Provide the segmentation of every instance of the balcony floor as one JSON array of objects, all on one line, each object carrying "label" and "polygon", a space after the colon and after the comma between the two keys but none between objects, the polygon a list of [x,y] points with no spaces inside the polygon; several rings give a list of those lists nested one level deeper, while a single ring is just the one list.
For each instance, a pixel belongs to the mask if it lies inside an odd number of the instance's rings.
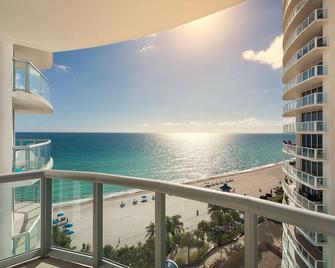
[{"label": "balcony floor", "polygon": [[17,268],[62,268],[72,268],[89,267],[65,261],[52,258],[43,258],[45,259],[40,259],[34,260],[30,262],[26,263],[16,266],[13,267]]}]

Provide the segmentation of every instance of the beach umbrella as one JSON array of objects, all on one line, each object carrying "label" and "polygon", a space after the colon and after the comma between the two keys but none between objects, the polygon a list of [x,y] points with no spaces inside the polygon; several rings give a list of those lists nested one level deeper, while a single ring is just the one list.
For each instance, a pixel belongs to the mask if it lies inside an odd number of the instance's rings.
[{"label": "beach umbrella", "polygon": [[70,223],[67,224],[63,227],[67,228],[70,228],[74,226],[74,224]]},{"label": "beach umbrella", "polygon": [[63,217],[65,214],[63,212],[59,212],[57,215],[57,217]]},{"label": "beach umbrella", "polygon": [[53,219],[53,223],[54,225],[59,223],[59,220],[57,219]]},{"label": "beach umbrella", "polygon": [[166,267],[169,268],[178,268],[178,266],[175,262],[171,260],[167,260],[166,263]]},{"label": "beach umbrella", "polygon": [[142,198],[147,198],[147,196],[146,195],[142,195]]},{"label": "beach umbrella", "polygon": [[229,191],[233,188],[231,187],[226,183],[224,183],[224,185],[220,187],[221,190],[225,192],[231,192]]},{"label": "beach umbrella", "polygon": [[67,230],[66,233],[68,235],[73,235],[75,232],[72,230]]}]

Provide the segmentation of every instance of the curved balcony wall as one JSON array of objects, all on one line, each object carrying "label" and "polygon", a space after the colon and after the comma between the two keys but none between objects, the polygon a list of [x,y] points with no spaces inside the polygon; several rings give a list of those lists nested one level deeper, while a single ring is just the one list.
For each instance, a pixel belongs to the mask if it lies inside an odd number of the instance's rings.
[{"label": "curved balcony wall", "polygon": [[295,237],[291,232],[289,229],[287,224],[283,223],[283,231],[284,229],[283,236],[283,243],[285,248],[284,250],[289,253],[290,249],[293,249],[295,253],[299,255],[299,256],[304,262],[308,267],[319,268],[327,267],[327,262],[321,259],[317,259],[312,256],[309,252]]},{"label": "curved balcony wall", "polygon": [[289,48],[302,33],[312,24],[316,21],[319,20],[324,20],[328,18],[328,10],[326,9],[316,9],[307,17],[305,19],[293,32],[287,40],[283,47],[284,51],[285,54]]},{"label": "curved balcony wall", "polygon": [[315,37],[304,46],[296,52],[294,54],[287,62],[283,69],[283,70],[284,77],[288,70],[305,56],[310,54],[310,52],[311,52],[318,48],[323,48],[328,47],[328,40],[327,38],[322,36],[323,37]]},{"label": "curved balcony wall", "polygon": [[288,83],[286,84],[285,85],[283,89],[283,95],[287,94],[287,93],[303,83],[307,82],[307,81],[317,77],[322,77],[328,75],[328,66],[326,65],[317,65],[310,68],[303,72],[298,75]]},{"label": "curved balcony wall", "polygon": [[46,78],[31,62],[15,59],[13,60],[14,68],[14,91],[22,91],[32,93],[38,95],[42,97],[50,103],[50,89]]},{"label": "curved balcony wall", "polygon": [[302,171],[297,169],[289,164],[289,162],[284,162],[283,166],[283,170],[285,174],[289,176],[292,179],[310,187],[314,189],[319,190],[326,189],[327,187],[327,179],[323,177],[319,176],[315,176]]},{"label": "curved balcony wall", "polygon": [[14,148],[14,156],[13,171],[16,172],[28,171],[35,170],[39,170],[44,168],[50,163],[51,159],[51,140],[44,140],[22,139],[18,139]]},{"label": "curved balcony wall", "polygon": [[301,158],[304,158],[313,161],[323,161],[327,159],[327,150],[321,149],[316,149],[307,147],[303,147],[291,144],[283,144],[283,152],[290,155]]},{"label": "curved balcony wall", "polygon": [[282,186],[285,193],[298,207],[304,208],[309,210],[318,212],[323,213],[327,213],[327,207],[321,204],[318,204],[309,200],[295,191],[289,184],[284,181],[286,180],[282,180]]},{"label": "curved balcony wall", "polygon": [[293,112],[300,109],[310,108],[315,106],[319,106],[323,105],[327,103],[327,98],[325,93],[312,93],[314,94],[307,95],[303,97],[286,103],[283,107],[283,116],[288,116],[290,117],[294,115]]},{"label": "curved balcony wall", "polygon": [[303,0],[299,2],[298,3],[294,8],[290,14],[291,15],[287,18],[285,26],[283,30],[283,32],[287,32],[286,31],[290,25],[293,20],[296,16],[303,8],[309,1],[310,0]]},{"label": "curved balcony wall", "polygon": [[324,246],[328,241],[327,236],[320,233],[313,232],[308,230],[304,228],[298,227],[296,227],[302,235],[304,235],[310,242],[316,246]]},{"label": "curved balcony wall", "polygon": [[283,130],[286,133],[323,133],[327,131],[327,123],[323,121],[308,121],[306,122],[298,122],[284,125]]}]

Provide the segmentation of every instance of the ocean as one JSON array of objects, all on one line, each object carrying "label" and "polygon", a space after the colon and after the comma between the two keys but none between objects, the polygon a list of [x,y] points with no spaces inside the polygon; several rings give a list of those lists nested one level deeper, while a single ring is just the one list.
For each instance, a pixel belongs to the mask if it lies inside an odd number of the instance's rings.
[{"label": "ocean", "polygon": [[[282,161],[286,157],[282,152],[282,140],[294,139],[294,135],[276,134],[211,134],[203,133],[157,134],[123,133],[17,133],[16,138],[51,139],[52,143],[51,155],[54,161],[54,169],[100,172],[169,181],[192,180],[199,179],[231,172],[239,171]],[[92,193],[92,183],[53,179],[53,202],[57,203],[90,197]],[[33,193],[38,194],[39,191],[26,189],[17,190],[17,199],[25,199]],[[128,190],[122,187],[108,185],[103,187],[106,194]]]}]

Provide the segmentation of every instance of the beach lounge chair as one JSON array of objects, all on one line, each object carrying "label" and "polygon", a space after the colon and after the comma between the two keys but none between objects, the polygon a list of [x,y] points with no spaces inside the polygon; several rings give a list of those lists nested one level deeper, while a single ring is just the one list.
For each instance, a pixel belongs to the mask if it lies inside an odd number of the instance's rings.
[{"label": "beach lounge chair", "polygon": [[120,206],[122,208],[126,207],[125,206],[125,204],[122,200]]},{"label": "beach lounge chair", "polygon": [[132,203],[133,205],[137,205],[138,201],[135,199],[133,199]]}]

